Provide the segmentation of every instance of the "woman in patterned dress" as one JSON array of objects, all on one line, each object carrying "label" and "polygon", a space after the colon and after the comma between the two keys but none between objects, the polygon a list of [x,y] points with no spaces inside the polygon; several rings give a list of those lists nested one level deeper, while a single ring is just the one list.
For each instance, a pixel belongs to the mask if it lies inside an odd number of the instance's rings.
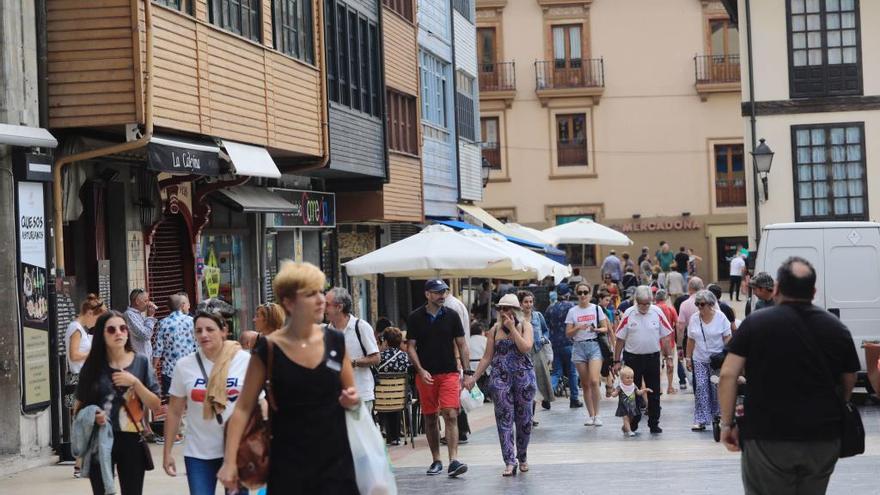
[{"label": "woman in patterned dress", "polygon": [[488,334],[486,350],[474,374],[467,377],[464,384],[467,389],[472,389],[474,384],[491,364],[492,368],[489,390],[492,395],[499,438],[505,466],[502,476],[515,476],[518,467],[523,472],[528,472],[527,451],[532,425],[532,406],[537,387],[533,363],[528,355],[533,346],[534,338],[531,322],[523,318],[518,298],[513,294],[506,294],[498,303],[499,320]]},{"label": "woman in patterned dress", "polygon": [[[386,348],[380,352],[380,363],[377,368],[379,373],[407,373],[411,366],[407,353],[400,348],[403,338],[401,330],[389,325],[382,333],[382,341],[386,344]],[[379,414],[380,423],[385,427],[387,445],[396,446],[400,444],[401,411]]]}]

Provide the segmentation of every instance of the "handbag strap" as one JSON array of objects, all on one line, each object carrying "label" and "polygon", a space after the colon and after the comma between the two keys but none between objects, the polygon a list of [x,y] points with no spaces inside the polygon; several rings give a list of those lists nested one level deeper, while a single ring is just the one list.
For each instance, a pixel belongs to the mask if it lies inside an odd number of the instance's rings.
[{"label": "handbag strap", "polygon": [[[209,380],[202,360],[198,349],[195,354],[197,362],[203,378],[205,382],[205,387],[207,390]],[[223,424],[222,415],[215,412],[215,418],[219,426]]]},{"label": "handbag strap", "polygon": [[142,426],[140,425],[140,421],[135,420],[135,418],[128,407],[126,400],[123,400],[122,405],[126,413],[129,417],[132,422],[135,426],[135,428],[141,439],[145,443],[146,439],[144,435]]},{"label": "handbag strap", "polygon": [[387,360],[383,363],[379,365],[377,369],[380,370],[385,367],[389,364],[401,354],[403,352],[399,349],[396,349],[394,355],[392,356]]},{"label": "handbag strap", "polygon": [[266,340],[267,350],[267,367],[265,375],[264,388],[266,393],[266,397],[269,407],[269,413],[268,417],[270,425],[271,426],[272,413],[277,410],[272,385],[272,376],[274,368],[274,343],[267,337],[262,337]]}]

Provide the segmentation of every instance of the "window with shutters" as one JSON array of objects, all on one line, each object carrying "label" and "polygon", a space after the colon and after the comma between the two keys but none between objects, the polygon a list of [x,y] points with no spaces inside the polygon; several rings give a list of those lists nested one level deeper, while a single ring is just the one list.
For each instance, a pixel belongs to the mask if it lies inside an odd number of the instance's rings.
[{"label": "window with shutters", "polygon": [[825,125],[792,126],[793,164],[796,221],[868,220],[868,196],[866,172],[864,123],[842,123]]},{"label": "window with shutters", "polygon": [[309,63],[314,63],[313,31],[312,27],[313,23],[312,4],[311,0],[273,0],[273,18],[275,42],[275,47],[280,51],[291,56],[305,61]]},{"label": "window with shutters", "polygon": [[261,4],[260,0],[209,0],[209,22],[223,29],[257,42],[261,42],[261,18],[260,14]]},{"label": "window with shutters", "polygon": [[378,29],[376,23],[368,19],[343,3],[329,0],[325,3],[325,18],[328,94],[330,101],[337,103],[376,117],[381,116],[380,90],[381,91]]},{"label": "window with shutters", "polygon": [[714,146],[715,160],[715,197],[717,207],[731,207],[746,206],[745,168],[743,159],[744,153],[742,144],[720,144]]},{"label": "window with shutters", "polygon": [[476,140],[475,124],[476,123],[474,110],[475,102],[474,79],[460,71],[456,73],[456,120],[460,137],[473,142]]},{"label": "window with shutters", "polygon": [[386,113],[388,146],[389,150],[415,155],[419,154],[416,97],[388,89],[386,95],[387,115]]},{"label": "window with shutters", "polygon": [[383,4],[407,20],[411,22],[413,21],[413,0],[383,0]]},{"label": "window with shutters", "polygon": [[860,47],[859,0],[786,0],[788,16],[789,70],[790,98],[852,95],[861,95],[863,91]]}]

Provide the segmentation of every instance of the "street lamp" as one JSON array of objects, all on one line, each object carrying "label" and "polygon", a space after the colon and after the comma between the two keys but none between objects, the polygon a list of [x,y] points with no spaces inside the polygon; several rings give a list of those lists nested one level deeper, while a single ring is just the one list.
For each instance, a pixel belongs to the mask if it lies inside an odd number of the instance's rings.
[{"label": "street lamp", "polygon": [[768,175],[770,171],[774,154],[770,147],[765,144],[765,139],[761,138],[758,145],[751,154],[753,158],[755,168],[762,181],[765,201],[768,199]]},{"label": "street lamp", "polygon": [[484,157],[482,157],[481,168],[482,187],[485,188],[488,183],[491,170],[491,165],[488,160]]}]

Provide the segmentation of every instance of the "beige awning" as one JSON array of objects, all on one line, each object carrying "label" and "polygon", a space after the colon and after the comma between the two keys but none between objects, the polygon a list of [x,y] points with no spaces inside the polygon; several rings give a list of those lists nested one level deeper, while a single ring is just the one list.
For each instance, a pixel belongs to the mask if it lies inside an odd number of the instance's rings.
[{"label": "beige awning", "polygon": [[477,206],[465,204],[458,204],[457,207],[462,211],[475,218],[489,228],[503,234],[507,234],[507,230],[504,224],[489,213]]}]

